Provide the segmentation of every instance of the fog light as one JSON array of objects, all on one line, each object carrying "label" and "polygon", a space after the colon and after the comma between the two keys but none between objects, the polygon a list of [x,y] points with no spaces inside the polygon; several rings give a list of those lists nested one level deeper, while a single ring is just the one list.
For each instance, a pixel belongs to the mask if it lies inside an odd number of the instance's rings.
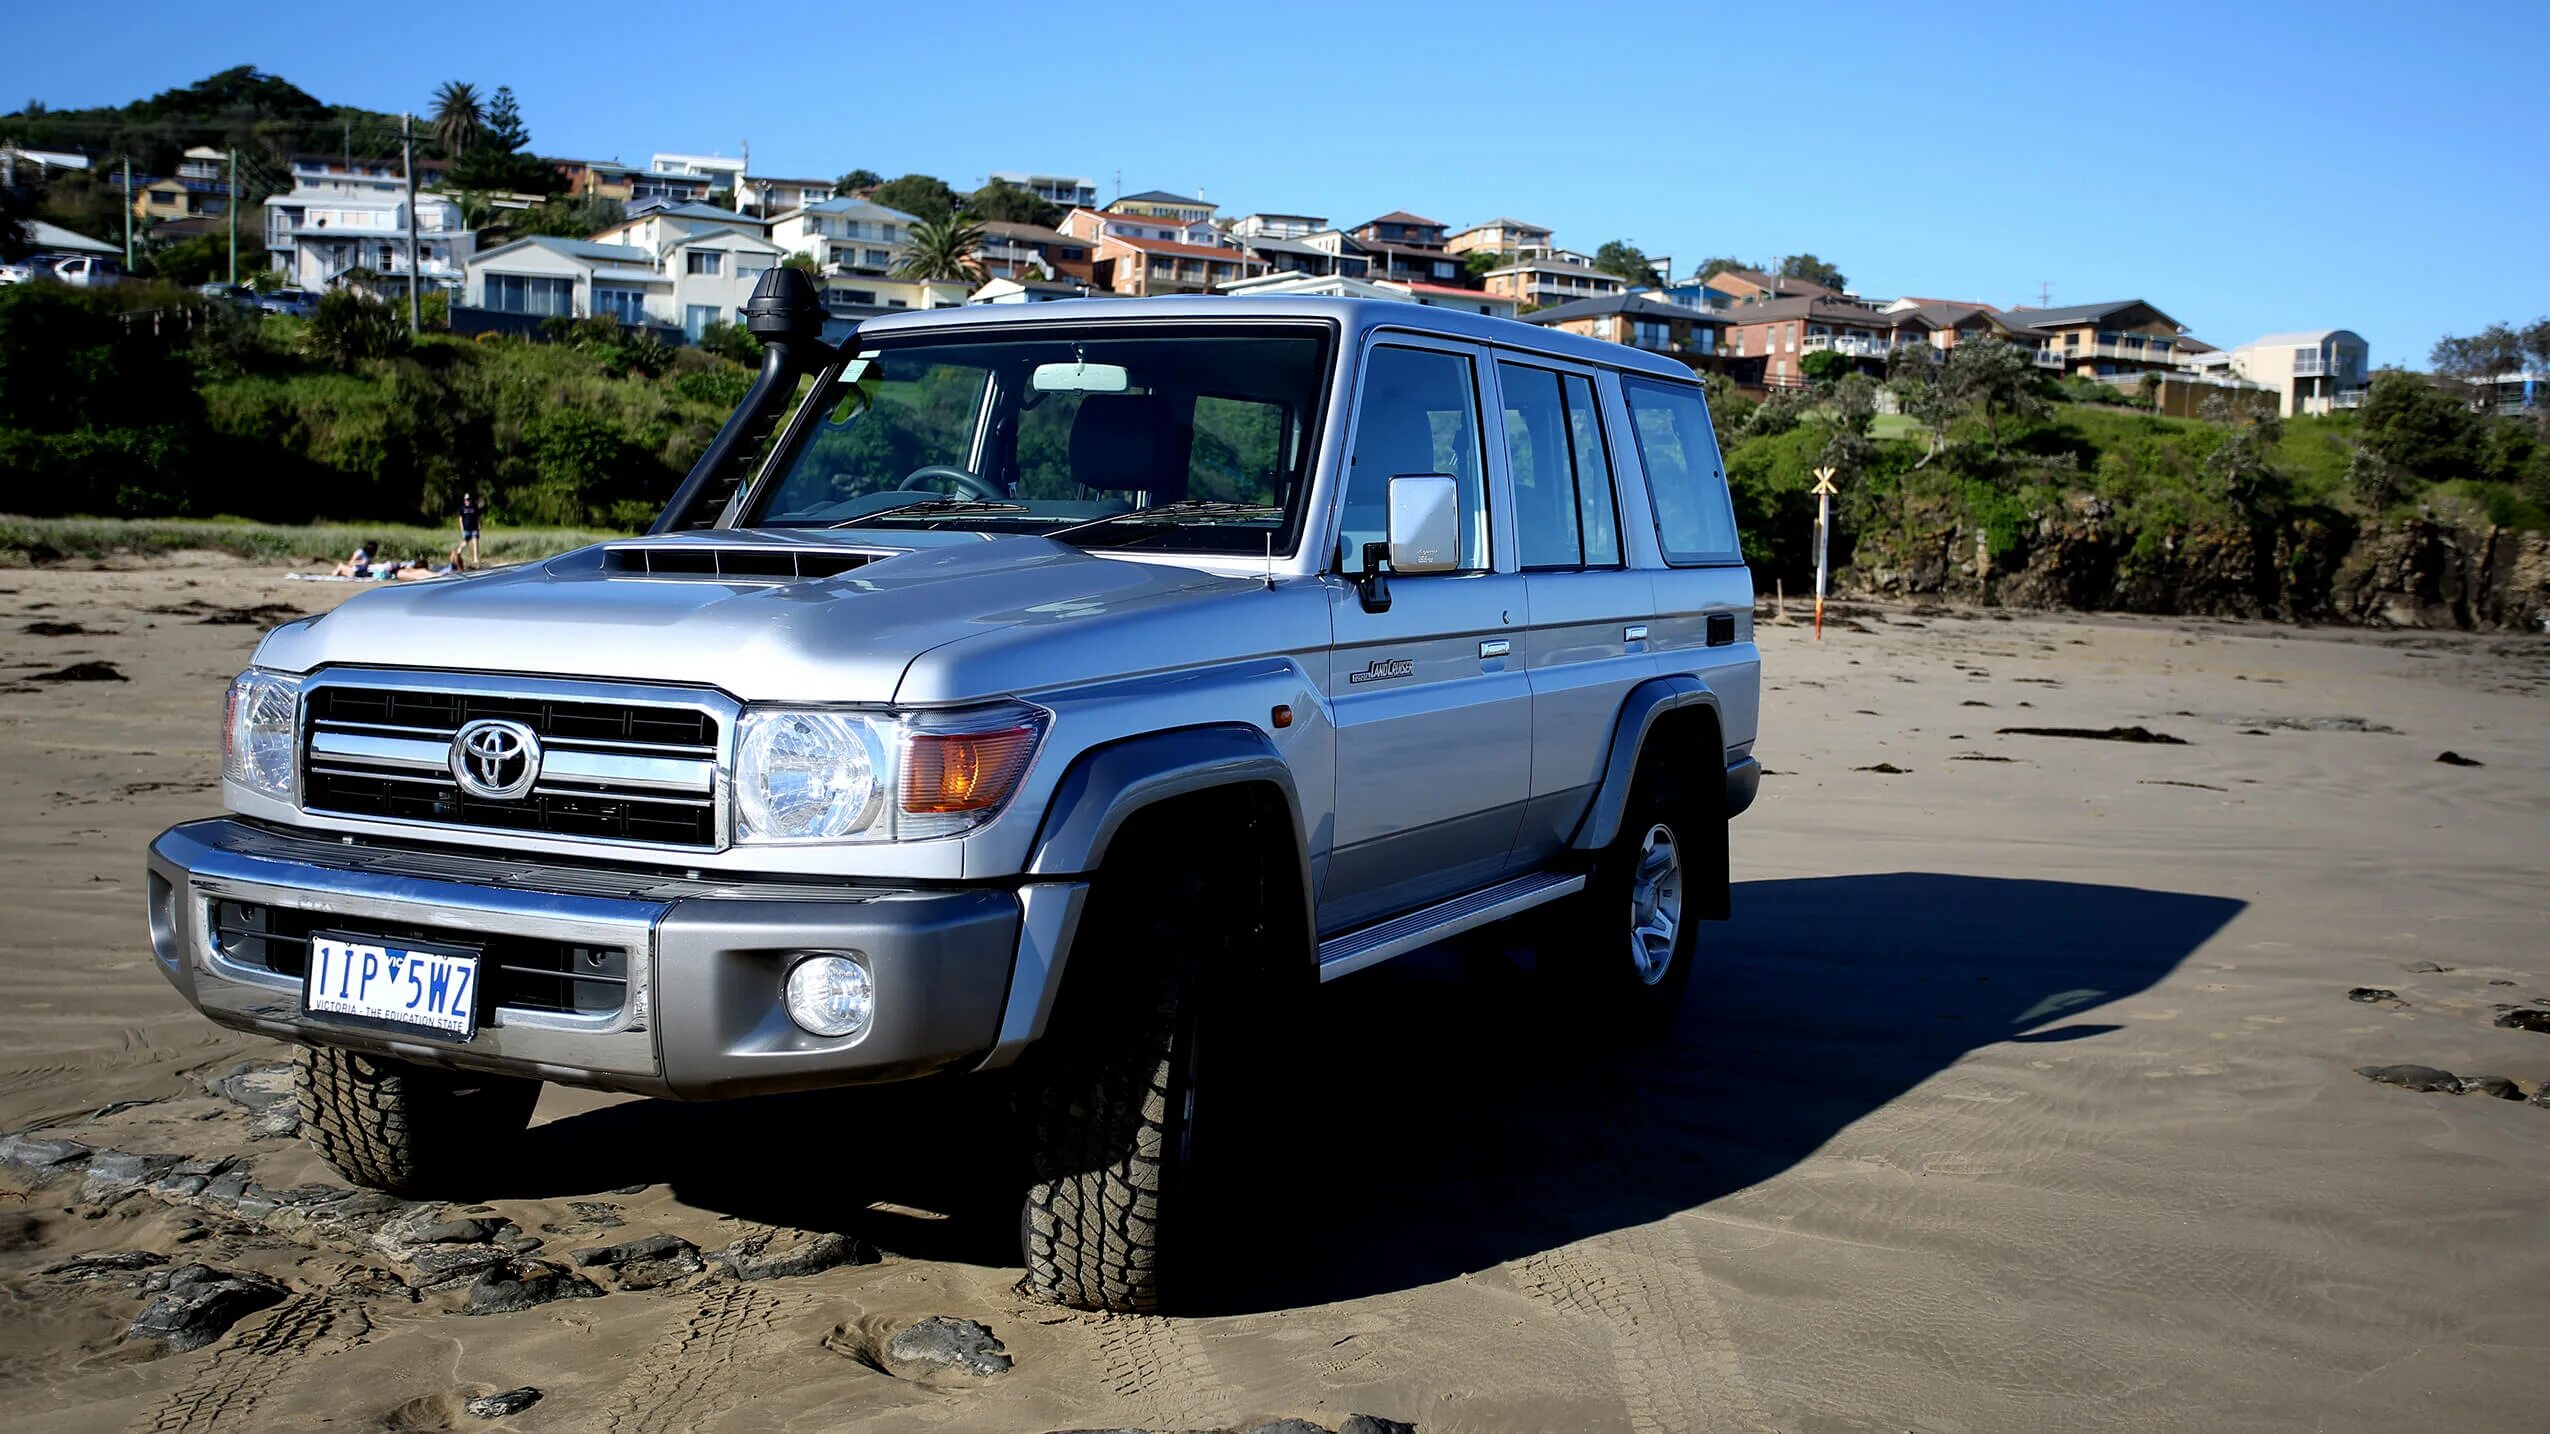
[{"label": "fog light", "polygon": [[847,1037],[865,1033],[875,1011],[873,978],[864,960],[854,955],[816,954],[799,961],[789,972],[785,984],[785,1003],[791,1019],[810,1034],[826,1037]]}]

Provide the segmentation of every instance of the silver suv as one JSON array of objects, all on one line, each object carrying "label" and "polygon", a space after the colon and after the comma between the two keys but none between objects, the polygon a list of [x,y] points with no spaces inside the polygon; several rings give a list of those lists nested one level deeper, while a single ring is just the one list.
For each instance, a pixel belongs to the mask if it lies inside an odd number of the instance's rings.
[{"label": "silver suv", "polygon": [[1024,1123],[1021,1222],[1030,1290],[1080,1308],[1154,1310],[1183,1277],[1216,1125],[1315,986],[1477,927],[1534,912],[1546,971],[1623,1026],[1660,1023],[1691,976],[1697,923],[1727,915],[1727,822],[1753,799],[1759,670],[1746,571],[1702,389],[1673,363],[1567,333],[1409,303],[1217,297],[973,307],[884,317],[829,345],[801,276],[775,269],[747,313],[766,350],[756,387],[648,534],[505,570],[379,590],[272,632],[228,695],[223,816],[170,829],[149,849],[149,918],[160,971],[213,1021],[298,1043],[305,1133],[350,1180],[389,1192],[466,1192],[523,1132],[542,1081],[699,1099],[1007,1069]]}]

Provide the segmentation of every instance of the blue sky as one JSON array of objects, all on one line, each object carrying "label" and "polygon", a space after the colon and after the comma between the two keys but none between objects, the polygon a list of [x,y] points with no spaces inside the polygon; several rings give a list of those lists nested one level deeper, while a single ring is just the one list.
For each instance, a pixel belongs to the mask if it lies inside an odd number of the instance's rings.
[{"label": "blue sky", "polygon": [[328,100],[421,112],[442,79],[514,86],[541,152],[641,161],[653,150],[737,153],[748,138],[758,173],[931,172],[965,188],[996,167],[1083,174],[1130,189],[1202,190],[1228,210],[1312,211],[1347,224],[1399,207],[1460,225],[1504,214],[1554,226],[1571,248],[1621,236],[1678,262],[1811,251],[1841,265],[1858,291],[2014,303],[2144,297],[2220,345],[2279,329],[2348,326],[2367,336],[2377,363],[2420,364],[2436,336],[2550,315],[2550,2],[2402,4],[1710,6],[1469,3],[1362,7],[776,6],[762,20],[740,7],[630,3],[443,3],[418,11],[415,43],[395,42],[384,16],[295,0],[229,6],[120,4],[111,45],[81,5],[22,6],[0,59],[0,105],[119,103],[247,62]]}]

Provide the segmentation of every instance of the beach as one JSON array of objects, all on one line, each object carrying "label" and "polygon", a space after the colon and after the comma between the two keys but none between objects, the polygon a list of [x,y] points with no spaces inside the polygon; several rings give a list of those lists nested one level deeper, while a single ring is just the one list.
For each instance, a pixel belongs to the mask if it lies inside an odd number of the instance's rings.
[{"label": "beach", "polygon": [[[350,1222],[292,1215],[333,1197],[210,1199],[228,1175],[273,1193],[346,1183],[283,1129],[286,1047],[211,1026],[153,970],[143,922],[142,851],[163,826],[217,811],[221,693],[266,626],[358,593],[222,556],[0,570],[0,892],[0,1130],[90,1153],[0,1168],[0,1410],[18,1431],[384,1428],[911,1430],[1244,1429],[1291,1417],[1333,1430],[1358,1413],[1438,1431],[2532,1430],[2550,1394],[2550,1034],[2550,918],[2550,638],[1851,605],[1824,632],[1763,610],[1762,796],[1734,828],[1735,920],[1704,929],[1690,1000],[1667,1042],[1636,1047],[1563,1015],[1508,932],[1407,958],[1326,986],[1297,1040],[1293,1118],[1263,1141],[1264,1187],[1227,1217],[1248,1268],[1194,1318],[1086,1316],[1024,1300],[981,1091],[896,1087],[717,1108],[546,1090],[524,1160],[439,1215],[530,1241],[594,1292],[485,1313]],[[271,1283],[276,1297],[187,1351],[126,1333],[170,1271],[193,1262]],[[1012,1364],[996,1372],[911,1358],[894,1337],[929,1315],[980,1323]],[[573,1253],[662,1235],[696,1252],[598,1262]],[[538,1401],[483,1422],[465,1401],[522,1386]],[[2432,1090],[2357,1073],[2405,1064],[2461,1078]]]}]

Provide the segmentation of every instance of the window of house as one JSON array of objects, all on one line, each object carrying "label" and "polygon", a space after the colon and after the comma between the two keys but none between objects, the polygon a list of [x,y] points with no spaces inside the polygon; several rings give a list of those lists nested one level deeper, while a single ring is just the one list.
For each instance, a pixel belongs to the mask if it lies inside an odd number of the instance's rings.
[{"label": "window of house", "polygon": [[1703,396],[1696,387],[1624,378],[1637,447],[1646,472],[1660,545],[1668,562],[1678,565],[1740,561],[1740,554],[1722,466]]},{"label": "window of house", "polygon": [[488,308],[503,312],[543,315],[570,315],[573,310],[573,280],[563,277],[490,273],[484,279],[484,302]]},{"label": "window of house", "polygon": [[636,325],[646,322],[643,291],[635,288],[596,284],[593,291],[594,314],[609,316],[625,324]]},{"label": "window of house", "polygon": [[723,253],[719,251],[705,251],[693,250],[686,253],[686,272],[691,275],[716,275],[722,272]]},{"label": "window of house", "polygon": [[1388,480],[1396,474],[1442,473],[1455,478],[1462,523],[1458,568],[1469,572],[1487,567],[1488,528],[1473,361],[1464,355],[1394,346],[1374,347],[1367,361],[1361,408],[1341,519],[1339,570],[1361,572],[1364,544],[1386,541]]},{"label": "window of house", "polygon": [[1618,565],[1620,552],[1608,458],[1590,382],[1581,377],[1510,363],[1499,363],[1499,379],[1522,565],[1527,569]]}]

